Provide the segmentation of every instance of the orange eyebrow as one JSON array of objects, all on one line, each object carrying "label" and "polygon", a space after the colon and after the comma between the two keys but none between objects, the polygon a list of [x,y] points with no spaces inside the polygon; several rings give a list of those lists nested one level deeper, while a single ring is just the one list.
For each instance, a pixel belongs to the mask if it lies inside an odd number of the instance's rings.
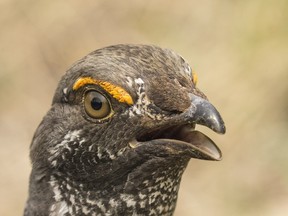
[{"label": "orange eyebrow", "polygon": [[133,100],[129,93],[122,88],[120,87],[105,81],[97,80],[93,78],[89,77],[81,77],[74,83],[73,88],[74,91],[85,85],[91,84],[95,84],[101,87],[106,91],[114,98],[120,102],[130,105],[134,104]]},{"label": "orange eyebrow", "polygon": [[198,76],[195,71],[192,71],[192,78],[195,85],[196,87],[198,80]]}]

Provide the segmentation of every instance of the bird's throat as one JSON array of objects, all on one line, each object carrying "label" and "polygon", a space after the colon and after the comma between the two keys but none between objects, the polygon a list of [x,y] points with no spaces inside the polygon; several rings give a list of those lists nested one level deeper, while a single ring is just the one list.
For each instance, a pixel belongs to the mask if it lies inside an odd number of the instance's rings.
[{"label": "bird's throat", "polygon": [[[187,164],[188,160],[182,160],[179,158],[175,161],[162,158],[152,158],[136,168],[126,176],[125,181],[114,184],[109,184],[109,187],[101,187],[98,181],[94,186],[92,182],[78,182],[60,175],[52,175],[50,181],[50,187],[53,192],[54,203],[50,206],[50,211],[59,211],[64,209],[70,215],[91,215],[92,213],[114,215],[130,215],[134,214],[141,215],[148,215],[152,213],[152,215],[172,215],[175,209],[181,178]],[[103,182],[103,186],[108,185]]]}]

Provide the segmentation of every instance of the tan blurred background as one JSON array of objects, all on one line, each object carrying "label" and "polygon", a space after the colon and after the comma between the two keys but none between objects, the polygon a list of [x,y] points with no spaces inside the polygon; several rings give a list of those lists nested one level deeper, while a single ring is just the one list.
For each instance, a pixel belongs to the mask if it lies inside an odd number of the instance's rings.
[{"label": "tan blurred background", "polygon": [[100,0],[96,1],[30,0],[0,0],[0,166],[0,216],[13,216],[22,214],[27,193],[30,164],[28,156],[30,141],[38,124],[49,108],[55,88],[60,77],[71,64],[94,49],[113,44],[124,43],[143,43],[154,44],[173,49],[182,55],[199,74],[199,86],[221,112],[227,127],[227,133],[224,137],[205,129],[201,129],[216,141],[222,149],[225,158],[220,162],[212,162],[192,160],[184,175],[180,191],[178,204],[175,215],[182,216],[231,216],[269,216],[288,215],[288,99],[288,0],[282,0],[190,0],[176,1],[158,0],[110,1]]}]

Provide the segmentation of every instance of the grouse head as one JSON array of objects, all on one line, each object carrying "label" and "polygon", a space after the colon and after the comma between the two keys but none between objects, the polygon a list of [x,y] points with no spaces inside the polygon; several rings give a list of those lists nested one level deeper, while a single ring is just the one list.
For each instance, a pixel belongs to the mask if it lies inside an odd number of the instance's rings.
[{"label": "grouse head", "polygon": [[196,124],[204,125],[218,133],[225,133],[225,127],[220,115],[202,92],[196,87],[197,77],[185,60],[174,52],[170,50],[148,45],[116,45],[94,51],[77,62],[70,68],[62,78],[56,90],[52,105],[36,131],[30,149],[30,155],[32,162],[32,171],[30,179],[30,190],[26,208],[25,215],[172,215],[175,208],[181,177],[187,164],[191,158],[210,160],[221,160],[221,153],[219,149],[210,138],[195,129]]}]

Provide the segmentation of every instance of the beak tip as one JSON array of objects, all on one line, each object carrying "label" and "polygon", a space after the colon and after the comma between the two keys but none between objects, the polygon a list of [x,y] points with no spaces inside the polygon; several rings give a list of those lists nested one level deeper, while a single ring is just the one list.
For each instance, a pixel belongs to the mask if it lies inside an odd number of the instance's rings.
[{"label": "beak tip", "polygon": [[194,100],[191,101],[193,102],[196,107],[196,111],[194,115],[195,115],[196,123],[203,125],[208,127],[217,133],[221,134],[225,134],[226,133],[226,129],[225,124],[220,114],[217,110],[211,103],[204,99],[196,96],[194,96]]},{"label": "beak tip", "polygon": [[218,126],[214,131],[220,134],[225,134],[226,132],[226,128],[224,124],[224,123],[220,125],[219,124],[219,128]]},{"label": "beak tip", "polygon": [[215,117],[211,119],[213,119],[208,126],[209,127],[214,131],[219,134],[224,134],[226,133],[226,129],[225,124],[223,120],[218,112],[213,112],[214,116],[212,117]]}]

